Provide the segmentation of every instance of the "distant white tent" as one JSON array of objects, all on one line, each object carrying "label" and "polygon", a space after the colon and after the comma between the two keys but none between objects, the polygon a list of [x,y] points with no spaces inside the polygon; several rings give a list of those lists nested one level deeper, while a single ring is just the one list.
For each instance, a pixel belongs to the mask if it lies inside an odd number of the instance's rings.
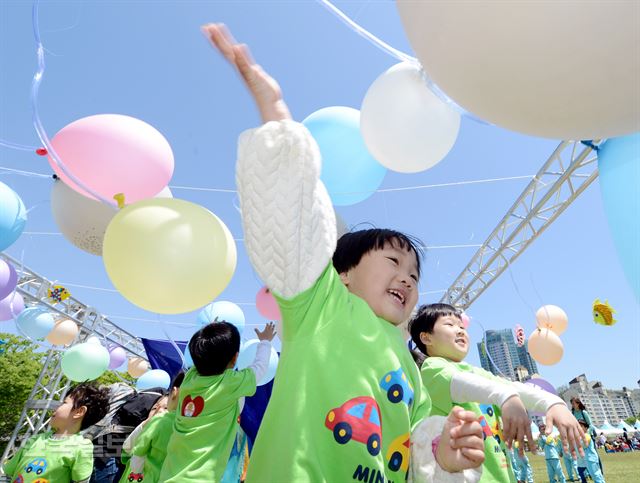
[{"label": "distant white tent", "polygon": [[621,430],[626,429],[627,432],[633,432],[634,430],[635,429],[624,421],[620,421],[620,422],[617,427],[617,428]]},{"label": "distant white tent", "polygon": [[620,428],[613,427],[606,419],[604,423],[600,428],[597,428],[596,426],[596,430],[597,434],[604,433],[605,436],[611,436],[618,435],[623,433],[623,430]]},{"label": "distant white tent", "polygon": [[640,430],[640,420],[636,420],[635,424],[634,425],[634,429],[639,430]]}]

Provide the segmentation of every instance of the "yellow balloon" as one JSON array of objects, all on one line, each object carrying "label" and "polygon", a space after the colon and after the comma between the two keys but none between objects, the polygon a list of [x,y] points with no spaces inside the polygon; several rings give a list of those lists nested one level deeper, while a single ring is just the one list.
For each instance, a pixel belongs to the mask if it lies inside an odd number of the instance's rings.
[{"label": "yellow balloon", "polygon": [[134,357],[129,359],[128,366],[127,370],[130,376],[134,378],[138,378],[149,370],[149,366],[146,360],[139,357]]},{"label": "yellow balloon", "polygon": [[237,259],[236,247],[231,234],[224,223],[215,215],[201,206],[179,199],[154,199],[143,200],[123,208],[112,220],[106,230],[103,247],[103,260],[108,276],[118,291],[132,303],[142,308],[156,313],[175,314],[193,311],[205,305],[215,298],[226,288],[234,273]]}]

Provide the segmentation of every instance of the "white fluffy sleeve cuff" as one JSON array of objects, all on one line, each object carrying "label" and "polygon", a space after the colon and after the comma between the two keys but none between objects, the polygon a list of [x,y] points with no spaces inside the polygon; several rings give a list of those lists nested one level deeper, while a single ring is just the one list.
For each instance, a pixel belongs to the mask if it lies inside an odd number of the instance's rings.
[{"label": "white fluffy sleeve cuff", "polygon": [[475,483],[479,481],[482,474],[482,467],[461,471],[463,472],[451,473],[447,472],[440,467],[435,459],[432,449],[432,442],[437,436],[441,435],[446,418],[441,416],[432,416],[424,419],[416,428],[411,435],[411,452],[410,461],[409,482],[416,483]]},{"label": "white fluffy sleeve cuff", "polygon": [[236,177],[241,207],[245,246],[254,269],[269,288],[284,298],[291,298],[312,286],[330,261],[336,246],[336,231],[335,216],[329,196],[320,179],[321,161],[318,147],[308,130],[301,124],[293,121],[268,122],[258,129],[246,131],[240,136],[239,143]]}]

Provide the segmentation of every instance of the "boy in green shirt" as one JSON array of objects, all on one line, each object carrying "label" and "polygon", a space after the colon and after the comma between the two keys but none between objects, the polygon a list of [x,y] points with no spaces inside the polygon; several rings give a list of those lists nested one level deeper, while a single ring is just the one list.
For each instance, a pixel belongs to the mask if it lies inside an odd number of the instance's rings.
[{"label": "boy in green shirt", "polygon": [[189,482],[219,482],[224,474],[239,426],[238,421],[244,397],[254,395],[258,382],[266,373],[271,350],[270,342],[275,335],[275,325],[269,322],[263,331],[255,330],[259,341],[254,362],[248,368],[238,371],[234,369],[240,347],[240,334],[235,326],[226,322],[214,322],[204,327],[194,334],[189,343],[189,351],[193,360],[193,366],[186,374],[180,388],[172,432],[166,446],[166,456],[157,481],[178,483]]},{"label": "boy in green shirt", "polygon": [[222,24],[203,27],[205,35],[241,75],[252,94],[265,123],[261,128],[241,134],[236,177],[241,204],[245,246],[255,270],[276,297],[282,313],[281,355],[271,397],[251,455],[246,482],[290,482],[403,481],[407,476],[422,481],[470,481],[462,470],[478,467],[484,459],[479,422],[473,413],[457,408],[446,418],[426,418],[430,407],[430,400],[397,326],[408,319],[417,301],[420,266],[417,245],[410,237],[392,230],[367,230],[344,235],[337,244],[335,213],[320,177],[320,156],[317,145],[305,127],[293,121],[276,82],[253,62],[246,46],[237,44]]},{"label": "boy in green shirt", "polygon": [[[449,304],[429,304],[421,307],[408,326],[414,343],[427,356],[421,370],[424,386],[428,387],[432,400],[431,414],[447,414],[454,405],[459,405],[477,414],[480,418],[484,433],[485,460],[481,482],[501,483],[513,479],[502,446],[503,441],[510,450],[513,442],[517,439],[520,455],[524,454],[524,438],[533,443],[531,424],[526,410],[545,412],[550,431],[555,423],[563,437],[563,442],[572,446],[583,438],[583,432],[562,399],[549,393],[521,383],[512,382],[464,362],[469,349],[469,338],[458,310]],[[499,424],[501,415],[503,424]]]},{"label": "boy in green shirt", "polygon": [[106,415],[109,407],[109,390],[87,383],[83,383],[71,388],[62,403],[54,412],[50,422],[51,431],[31,437],[14,456],[5,463],[3,470],[14,482],[27,483],[36,481],[40,482],[61,483],[75,482],[84,483],[89,481],[93,468],[93,444],[77,433],[82,430],[96,423]]}]

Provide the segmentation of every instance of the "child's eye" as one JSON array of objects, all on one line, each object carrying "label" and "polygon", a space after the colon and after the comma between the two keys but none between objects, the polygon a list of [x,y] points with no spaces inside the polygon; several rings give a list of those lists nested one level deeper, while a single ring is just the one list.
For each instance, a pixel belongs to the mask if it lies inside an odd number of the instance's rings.
[{"label": "child's eye", "polygon": [[411,277],[417,284],[418,282],[418,277],[415,275],[411,275]]},{"label": "child's eye", "polygon": [[386,257],[397,265],[399,263],[397,258],[393,257]]}]

